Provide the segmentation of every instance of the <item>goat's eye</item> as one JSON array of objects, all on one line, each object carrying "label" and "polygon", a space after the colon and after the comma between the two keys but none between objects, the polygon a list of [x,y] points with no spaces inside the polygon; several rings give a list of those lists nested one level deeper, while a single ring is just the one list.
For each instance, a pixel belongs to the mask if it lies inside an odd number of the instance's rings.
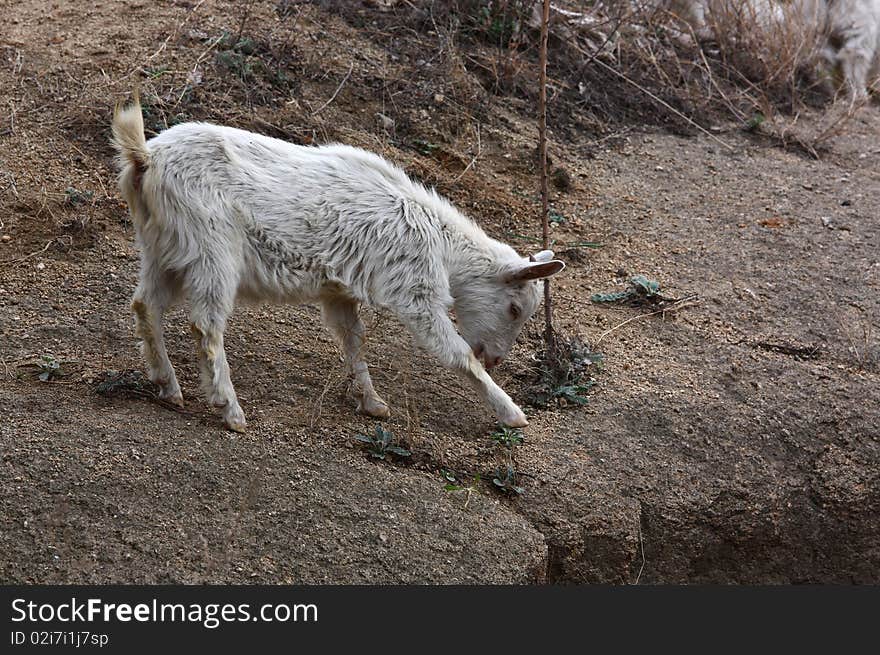
[{"label": "goat's eye", "polygon": [[510,315],[514,320],[518,319],[521,315],[521,309],[515,304],[511,304],[509,310]]}]

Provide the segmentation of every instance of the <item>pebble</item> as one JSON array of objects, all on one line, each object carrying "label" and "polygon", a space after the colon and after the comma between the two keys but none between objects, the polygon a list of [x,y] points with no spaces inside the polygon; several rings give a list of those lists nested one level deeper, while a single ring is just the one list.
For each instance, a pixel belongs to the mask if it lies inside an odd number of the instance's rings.
[{"label": "pebble", "polygon": [[3,234],[5,235],[0,236],[0,242],[7,243],[11,241],[12,237],[7,234]]},{"label": "pebble", "polygon": [[386,130],[392,130],[395,125],[395,121],[391,118],[377,111],[376,116],[381,126]]}]

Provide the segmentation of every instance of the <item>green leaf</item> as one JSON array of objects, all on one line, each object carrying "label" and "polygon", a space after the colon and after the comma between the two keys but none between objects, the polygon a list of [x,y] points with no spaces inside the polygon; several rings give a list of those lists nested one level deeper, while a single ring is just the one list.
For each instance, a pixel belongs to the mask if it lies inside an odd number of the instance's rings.
[{"label": "green leaf", "polygon": [[439,149],[440,146],[426,141],[422,139],[415,139],[413,142],[414,147],[419,153],[425,156],[429,156],[433,154],[434,151]]},{"label": "green leaf", "polygon": [[630,282],[637,291],[640,290],[649,297],[658,293],[660,286],[657,281],[651,280],[642,275],[638,275],[631,278]]},{"label": "green leaf", "polygon": [[448,492],[451,491],[460,491],[464,489],[464,487],[459,485],[453,484],[448,484],[444,486],[444,490]]},{"label": "green leaf", "polygon": [[591,297],[591,301],[595,303],[605,303],[616,302],[628,298],[633,294],[631,290],[618,292],[593,294]]},{"label": "green leaf", "polygon": [[551,224],[562,224],[566,222],[565,216],[561,214],[555,210],[550,209],[548,213],[548,219]]},{"label": "green leaf", "polygon": [[758,129],[766,120],[766,118],[762,112],[756,112],[746,123],[745,128],[749,131],[754,131]]},{"label": "green leaf", "polygon": [[388,446],[386,449],[387,451],[399,456],[404,457],[409,457],[412,453],[408,450],[398,446]]},{"label": "green leaf", "polygon": [[354,436],[356,440],[366,443],[371,444],[373,443],[373,439],[365,435],[359,434]]}]

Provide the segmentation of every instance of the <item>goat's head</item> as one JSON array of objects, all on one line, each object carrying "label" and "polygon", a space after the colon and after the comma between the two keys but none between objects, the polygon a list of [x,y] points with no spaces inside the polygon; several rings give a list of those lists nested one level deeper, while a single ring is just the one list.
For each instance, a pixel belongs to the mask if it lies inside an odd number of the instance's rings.
[{"label": "goat's head", "polygon": [[552,276],[564,269],[565,265],[562,261],[553,259],[553,252],[548,250],[526,258],[516,257],[488,275],[478,275],[465,279],[458,287],[455,299],[455,307],[458,329],[471,348],[475,356],[482,361],[487,369],[493,368],[506,357],[523,326],[537,310],[541,300],[541,295],[538,280]]}]

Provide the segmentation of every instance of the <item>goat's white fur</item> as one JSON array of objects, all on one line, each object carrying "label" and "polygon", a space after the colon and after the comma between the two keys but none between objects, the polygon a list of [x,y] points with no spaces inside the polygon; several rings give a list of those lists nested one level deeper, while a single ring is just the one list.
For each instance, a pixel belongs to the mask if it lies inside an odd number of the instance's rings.
[{"label": "goat's white fur", "polygon": [[824,57],[838,78],[838,84],[844,83],[850,96],[858,98],[865,96],[877,77],[880,52],[880,0],[825,0],[824,4],[826,13],[825,22],[826,44],[823,50]]},{"label": "goat's white fur", "polygon": [[[507,354],[522,327],[541,302],[536,280],[559,272],[565,265],[546,250],[530,261],[519,256],[511,247],[491,238],[438,194],[409,179],[403,171],[373,153],[342,145],[304,147],[238,129],[202,123],[180,124],[145,142],[140,104],[136,102],[114,114],[113,137],[120,156],[119,188],[129,206],[141,251],[141,274],[132,305],[150,377],[160,387],[162,397],[182,404],[181,392],[163,342],[162,317],[166,309],[181,297],[188,296],[205,392],[232,430],[244,430],[245,419],[233,388],[223,346],[223,331],[236,299],[295,303],[320,302],[324,320],[341,344],[362,412],[387,417],[388,406],[376,393],[361,354],[365,336],[357,305],[364,303],[391,311],[412,333],[419,344],[470,382],[504,425],[526,426],[526,415],[490,377],[478,357],[491,367]],[[449,317],[454,308],[460,335]]]}]

